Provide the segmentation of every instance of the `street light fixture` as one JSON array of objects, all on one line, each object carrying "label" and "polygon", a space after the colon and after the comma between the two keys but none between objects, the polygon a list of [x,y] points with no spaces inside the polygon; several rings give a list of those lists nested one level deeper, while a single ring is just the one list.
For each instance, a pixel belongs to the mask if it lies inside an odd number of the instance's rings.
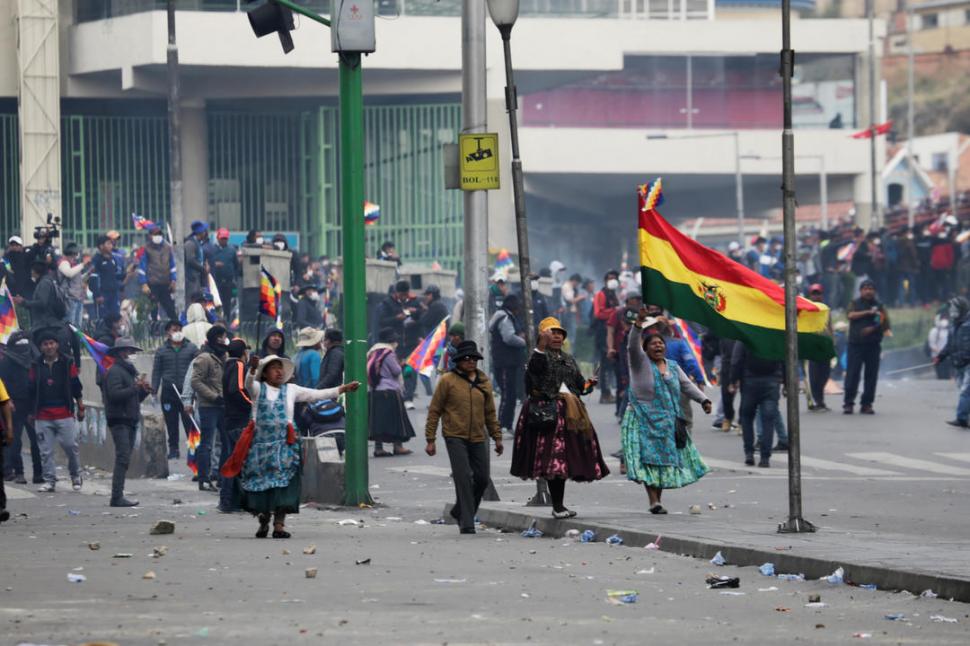
[{"label": "street light fixture", "polygon": [[292,10],[274,1],[270,0],[267,4],[262,5],[248,12],[247,16],[254,33],[259,38],[274,33],[278,34],[285,55],[294,49],[294,45],[290,33],[295,27],[294,19]]}]

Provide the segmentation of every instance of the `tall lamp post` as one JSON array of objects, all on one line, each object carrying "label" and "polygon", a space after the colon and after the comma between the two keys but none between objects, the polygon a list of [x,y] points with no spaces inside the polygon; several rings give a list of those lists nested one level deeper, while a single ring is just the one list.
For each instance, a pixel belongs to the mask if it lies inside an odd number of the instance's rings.
[{"label": "tall lamp post", "polygon": [[[521,287],[524,310],[524,321],[527,349],[535,347],[534,317],[530,275],[531,270],[526,209],[525,205],[523,172],[519,146],[517,116],[517,91],[514,83],[511,53],[511,32],[519,13],[519,0],[487,0],[489,13],[501,36],[503,44],[506,80],[505,96],[510,128],[512,159],[512,171],[513,193]],[[545,480],[539,478],[537,482],[537,490],[535,496],[527,503],[531,506],[547,506],[552,503]]]}]

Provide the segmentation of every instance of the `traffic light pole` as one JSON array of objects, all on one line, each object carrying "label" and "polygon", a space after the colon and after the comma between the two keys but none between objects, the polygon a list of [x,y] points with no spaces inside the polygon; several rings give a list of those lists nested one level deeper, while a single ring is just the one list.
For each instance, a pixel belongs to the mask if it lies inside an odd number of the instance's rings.
[{"label": "traffic light pole", "polygon": [[[340,55],[339,78],[340,104],[340,127],[341,195],[344,286],[345,370],[346,380],[366,383],[366,356],[367,346],[364,229],[363,207],[364,199],[364,145],[361,55],[357,53],[344,53]],[[366,387],[348,394],[346,425],[345,491],[344,504],[350,506],[368,505],[373,504],[368,485],[368,416]]]},{"label": "traffic light pole", "polygon": [[[345,382],[356,381],[366,384],[366,361],[367,339],[364,231],[363,205],[364,201],[364,151],[361,53],[344,52],[339,55],[340,132],[340,199],[342,219],[344,331],[345,337]],[[347,394],[345,441],[345,483],[344,504],[350,506],[372,505],[373,501],[369,493],[368,460],[368,418],[366,387]],[[289,0],[272,0],[277,4],[331,28],[331,21]]]}]

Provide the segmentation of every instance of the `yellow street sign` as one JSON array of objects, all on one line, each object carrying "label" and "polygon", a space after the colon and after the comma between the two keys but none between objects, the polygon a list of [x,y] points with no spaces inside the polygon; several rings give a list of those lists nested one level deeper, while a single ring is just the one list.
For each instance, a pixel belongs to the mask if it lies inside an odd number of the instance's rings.
[{"label": "yellow street sign", "polygon": [[462,190],[491,190],[500,188],[498,133],[472,133],[459,135],[459,152],[460,186]]}]

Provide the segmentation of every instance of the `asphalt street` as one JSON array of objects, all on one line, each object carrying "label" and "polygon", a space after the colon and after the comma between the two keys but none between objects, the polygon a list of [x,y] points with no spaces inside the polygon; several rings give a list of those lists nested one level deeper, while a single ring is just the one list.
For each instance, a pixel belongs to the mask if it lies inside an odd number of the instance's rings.
[{"label": "asphalt street", "polygon": [[[432,524],[452,495],[446,456],[425,457],[422,438],[415,438],[413,456],[371,460],[371,490],[381,506],[363,510],[305,510],[289,522],[295,537],[288,541],[256,540],[250,516],[217,514],[215,495],[197,492],[187,480],[130,480],[143,506],[124,513],[106,507],[109,482],[102,473],[89,478],[82,493],[36,494],[28,487],[10,487],[13,521],[0,527],[0,643],[73,644],[102,640],[119,644],[246,643],[539,643],[616,644],[647,640],[689,643],[859,643],[967,644],[970,640],[970,608],[966,604],[816,581],[790,582],[762,576],[756,567],[736,568],[644,549],[545,537],[530,539],[491,528],[460,538],[454,526]],[[900,549],[966,550],[966,495],[970,486],[970,435],[945,427],[954,396],[949,383],[883,381],[876,416],[806,415],[804,425],[805,487],[805,516],[820,526],[819,538],[892,530]],[[648,516],[643,491],[616,473],[601,483],[567,486],[567,502],[584,517],[610,509],[633,520],[691,527],[698,535],[729,527],[756,540],[780,541],[773,529],[787,509],[785,470],[780,459],[768,470],[743,468],[739,437],[710,430],[699,413],[694,439],[714,470],[695,486],[664,496],[672,515],[662,520]],[[504,505],[518,506],[532,493],[533,484],[508,478],[508,454],[493,461],[492,472]],[[590,405],[604,447],[618,448],[618,429],[608,406]],[[741,577],[738,589],[710,590],[704,580],[711,573]],[[160,518],[176,521],[175,535],[150,536],[148,530]],[[637,591],[635,604],[610,603],[609,591]],[[421,425],[426,397],[412,414],[417,429]],[[686,513],[692,503],[703,506],[700,516]],[[308,567],[318,567],[316,579],[305,578]],[[69,583],[69,575],[87,577],[82,583]],[[816,593],[822,605],[807,605]]]}]

